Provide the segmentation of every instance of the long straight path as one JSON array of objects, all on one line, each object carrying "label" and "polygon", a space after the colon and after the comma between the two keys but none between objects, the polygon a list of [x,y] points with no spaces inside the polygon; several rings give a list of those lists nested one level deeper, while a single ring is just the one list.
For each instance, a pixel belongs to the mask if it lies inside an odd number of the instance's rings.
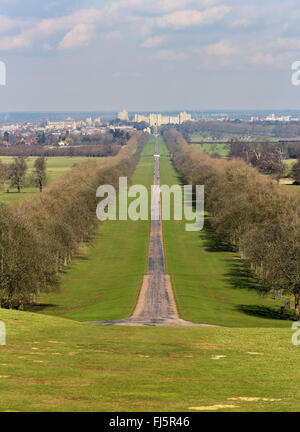
[{"label": "long straight path", "polygon": [[180,319],[178,313],[173,291],[170,277],[166,274],[163,237],[163,231],[161,215],[160,173],[160,162],[158,135],[155,135],[154,174],[154,182],[151,203],[151,221],[148,258],[148,274],[144,276],[142,285],[136,306],[131,317],[123,320],[99,322],[91,322],[96,324],[107,325],[142,326],[206,326],[208,325],[191,323]]}]

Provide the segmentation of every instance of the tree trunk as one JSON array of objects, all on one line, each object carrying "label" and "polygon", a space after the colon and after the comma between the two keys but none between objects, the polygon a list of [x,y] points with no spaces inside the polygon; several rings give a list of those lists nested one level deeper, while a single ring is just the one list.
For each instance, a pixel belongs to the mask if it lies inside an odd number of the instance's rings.
[{"label": "tree trunk", "polygon": [[295,296],[295,315],[297,320],[299,320],[300,316],[299,307],[300,294],[298,293],[296,293]]}]

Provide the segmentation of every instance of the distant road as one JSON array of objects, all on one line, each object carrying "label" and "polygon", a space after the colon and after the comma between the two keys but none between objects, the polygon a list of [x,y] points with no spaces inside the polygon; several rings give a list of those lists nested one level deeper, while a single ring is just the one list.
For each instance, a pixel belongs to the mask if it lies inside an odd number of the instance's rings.
[{"label": "distant road", "polygon": [[148,274],[144,276],[142,286],[136,306],[132,315],[130,318],[116,321],[94,322],[89,322],[94,324],[109,325],[140,326],[208,326],[206,325],[190,323],[180,319],[178,313],[170,278],[165,272],[165,262],[161,214],[160,174],[160,161],[158,137],[159,136],[155,135],[155,152],[154,156],[155,160],[154,169],[154,191],[151,204],[151,222],[148,261]]}]

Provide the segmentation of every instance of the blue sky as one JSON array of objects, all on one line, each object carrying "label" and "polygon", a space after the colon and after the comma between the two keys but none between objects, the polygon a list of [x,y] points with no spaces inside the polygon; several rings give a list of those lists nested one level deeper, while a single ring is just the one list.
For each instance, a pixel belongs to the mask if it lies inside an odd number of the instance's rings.
[{"label": "blue sky", "polygon": [[225,109],[300,109],[300,87],[291,86],[291,64],[300,58],[300,2],[295,0],[280,1],[276,0],[73,0],[0,0],[0,59],[7,64],[7,87],[0,87],[0,111],[45,110],[117,110],[125,107],[130,110]]}]

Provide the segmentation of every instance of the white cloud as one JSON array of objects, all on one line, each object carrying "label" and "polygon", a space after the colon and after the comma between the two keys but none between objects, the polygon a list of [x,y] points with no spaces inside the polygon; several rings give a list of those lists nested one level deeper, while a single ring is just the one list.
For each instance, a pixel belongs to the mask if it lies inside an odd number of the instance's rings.
[{"label": "white cloud", "polygon": [[154,23],[157,27],[162,28],[168,28],[176,30],[194,26],[199,26],[203,25],[212,24],[223,19],[226,14],[230,12],[231,8],[226,6],[221,5],[203,11],[195,10],[187,10],[177,11],[163,16],[156,19]]},{"label": "white cloud", "polygon": [[202,3],[203,2],[200,0],[141,0],[122,0],[117,2],[115,1],[110,3],[108,8],[110,12],[124,11],[137,12],[157,13],[165,13],[180,9],[183,9],[189,6],[189,5]]},{"label": "white cloud", "polygon": [[226,40],[223,40],[219,42],[214,44],[208,45],[204,47],[204,52],[209,55],[220,56],[228,56],[239,53],[239,52],[235,47],[234,48],[230,42]]},{"label": "white cloud", "polygon": [[235,65],[235,67],[239,66],[239,63],[242,57],[241,52],[238,46],[234,46],[231,41],[227,40],[222,40],[216,43],[194,48],[191,51],[198,55],[199,60],[201,63],[201,68],[205,67],[210,69],[220,67],[225,67],[227,68]]},{"label": "white cloud", "polygon": [[62,32],[68,30],[70,30],[76,26],[82,24],[89,25],[93,25],[103,17],[103,13],[101,10],[91,9],[83,9],[71,14],[56,18],[47,19],[43,19],[36,27],[36,31],[46,36],[48,35],[52,35],[57,32]]},{"label": "white cloud", "polygon": [[83,9],[71,14],[56,18],[47,19],[43,19],[33,25],[28,30],[28,23],[24,22],[20,29],[19,34],[5,37],[0,40],[0,49],[4,50],[27,49],[32,48],[35,42],[41,42],[43,46],[49,45],[48,39],[61,33],[66,32],[58,47],[64,49],[73,48],[76,46],[80,46],[89,40],[94,29],[94,25],[102,18],[102,12],[94,9]]},{"label": "white cloud", "polygon": [[[16,20],[0,14],[0,50],[4,51],[13,50],[58,49],[62,50],[75,49],[86,45],[95,38],[110,41],[126,38],[127,46],[136,49],[139,45],[143,48],[157,48],[156,54],[149,54],[164,61],[186,60],[192,52],[197,54],[196,60],[201,64],[210,64],[225,63],[229,65],[279,65],[279,60],[288,62],[290,54],[300,49],[300,38],[288,34],[296,35],[300,13],[294,0],[287,0],[288,8],[277,0],[269,4],[259,4],[257,0],[241,4],[234,0],[107,0],[103,8],[80,9],[72,13],[49,19],[27,18]],[[283,26],[279,25],[283,17],[290,18]],[[203,27],[209,25],[204,31],[195,31],[195,27]],[[168,49],[162,49],[162,45],[166,39],[168,43]],[[212,42],[203,47],[203,39]],[[222,21],[222,26],[216,24]],[[179,50],[183,45],[185,50]]]},{"label": "white cloud", "polygon": [[250,41],[248,40],[233,44],[232,41],[226,40],[222,40],[217,43],[195,48],[192,51],[197,54],[201,63],[201,67],[206,67],[210,69],[220,67],[240,69],[245,65],[267,67],[272,66],[281,67],[284,63],[284,58],[287,58],[287,52],[284,57],[281,53],[277,54],[273,52],[267,44],[264,50],[259,48],[255,40]]},{"label": "white cloud", "polygon": [[32,43],[32,31],[28,30],[26,30],[21,33],[17,35],[4,37],[5,38],[0,39],[0,50],[7,51],[23,49],[27,49],[31,47]]},{"label": "white cloud", "polygon": [[19,21],[15,20],[3,15],[0,15],[0,33],[5,33],[19,26]]},{"label": "white cloud", "polygon": [[69,32],[65,35],[63,39],[60,43],[59,45],[59,49],[64,50],[69,49],[73,49],[87,44],[87,42],[91,39],[93,32],[93,26],[88,27],[86,24],[78,24]]},{"label": "white cloud", "polygon": [[164,38],[159,36],[155,37],[156,36],[148,38],[140,45],[144,48],[151,48],[156,47],[162,44]]},{"label": "white cloud", "polygon": [[[4,31],[19,27],[19,33],[0,39],[0,47],[5,50],[28,49],[39,43],[43,47],[53,44],[51,40],[61,35],[61,39],[58,45],[58,49],[72,49],[87,44],[94,34],[95,30],[102,30],[111,28],[122,23],[134,23],[142,29],[150,29],[157,27],[169,29],[180,29],[198,25],[208,24],[221,20],[231,8],[221,5],[201,11],[194,9],[182,9],[191,5],[199,5],[199,0],[154,0],[150,2],[143,0],[122,0],[109,3],[101,9],[81,9],[71,14],[53,18],[43,19],[30,25],[28,30],[29,22],[23,21],[21,25],[6,17],[0,16],[0,28],[2,22]],[[161,37],[154,35],[150,36],[144,42],[142,46],[146,48],[158,46],[163,42]],[[110,40],[121,37],[118,29],[107,33],[106,39]],[[149,17],[147,13],[154,13],[162,15],[154,18]],[[207,0],[200,1],[202,6],[207,4]]]},{"label": "white cloud", "polygon": [[265,11],[264,12],[261,4],[259,7],[253,4],[251,5],[247,4],[249,5],[242,5],[234,11],[236,11],[236,16],[231,22],[231,27],[236,28],[248,28],[248,27],[257,25],[261,18],[265,17],[265,13],[269,13]]}]

